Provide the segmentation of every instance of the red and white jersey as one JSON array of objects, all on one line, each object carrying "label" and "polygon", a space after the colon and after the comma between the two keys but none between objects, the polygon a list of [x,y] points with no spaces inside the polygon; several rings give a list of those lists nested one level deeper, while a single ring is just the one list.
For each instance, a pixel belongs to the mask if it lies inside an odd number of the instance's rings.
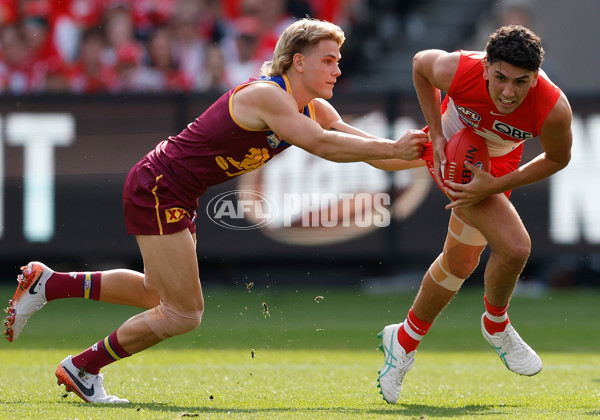
[{"label": "red and white jersey", "polygon": [[512,114],[503,114],[499,113],[488,93],[487,82],[483,76],[485,52],[460,51],[461,55],[458,67],[452,83],[442,104],[442,127],[444,136],[448,139],[459,130],[466,127],[471,129],[485,138],[491,157],[503,156],[518,148],[524,141],[538,136],[542,126],[547,116],[556,103],[561,93],[560,89],[552,83],[544,72],[540,69],[537,85],[531,88],[522,104]]}]

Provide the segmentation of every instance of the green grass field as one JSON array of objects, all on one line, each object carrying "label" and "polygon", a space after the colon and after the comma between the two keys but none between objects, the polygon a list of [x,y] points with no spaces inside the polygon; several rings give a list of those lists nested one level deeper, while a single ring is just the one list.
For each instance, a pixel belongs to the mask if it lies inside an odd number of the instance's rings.
[{"label": "green grass field", "polygon": [[[107,392],[129,399],[132,403],[120,406],[89,405],[55,385],[54,369],[67,354],[76,354],[111,332],[136,309],[74,299],[51,302],[30,320],[18,342],[0,342],[0,419],[106,419],[253,418],[286,419],[304,418],[401,419],[580,419],[600,417],[600,338],[599,309],[600,293],[595,291],[575,292],[552,292],[538,298],[514,297],[509,313],[515,327],[544,360],[544,370],[534,377],[522,377],[509,372],[481,336],[478,324],[483,308],[480,288],[464,289],[440,317],[420,347],[413,370],[406,377],[400,403],[392,406],[383,401],[376,387],[377,371],[384,362],[376,335],[385,324],[402,321],[415,294],[371,295],[358,288],[297,290],[254,287],[249,293],[243,285],[239,290],[206,288],[206,308],[202,326],[195,332],[169,340],[152,349],[105,368]],[[13,290],[3,285],[0,289],[2,303],[11,297]],[[262,303],[267,303],[270,312],[265,315]]]}]

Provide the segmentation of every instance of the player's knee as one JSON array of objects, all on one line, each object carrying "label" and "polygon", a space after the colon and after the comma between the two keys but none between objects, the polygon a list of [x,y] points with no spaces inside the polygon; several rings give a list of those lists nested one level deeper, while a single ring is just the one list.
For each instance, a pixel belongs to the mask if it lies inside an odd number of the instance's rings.
[{"label": "player's knee", "polygon": [[203,314],[203,309],[189,311],[181,309],[161,301],[160,305],[146,312],[145,320],[150,329],[160,338],[164,340],[170,337],[187,333],[197,328],[201,322]]},{"label": "player's knee", "polygon": [[521,244],[515,244],[507,248],[503,254],[503,263],[510,266],[520,267],[524,266],[529,257],[531,249],[530,245],[523,243]]},{"label": "player's knee", "polygon": [[448,271],[458,277],[465,279],[469,277],[473,272],[479,263],[479,255],[471,255],[459,258],[455,258],[451,260],[445,259],[443,264],[446,266]]},{"label": "player's knee", "polygon": [[432,280],[439,285],[448,290],[454,292],[458,291],[466,279],[466,277],[459,276],[450,270],[445,261],[444,254],[442,252],[429,268],[428,273]]},{"label": "player's knee", "polygon": [[162,302],[166,319],[169,320],[171,336],[183,334],[194,330],[200,325],[203,314],[203,309],[191,311],[186,311],[166,303]]},{"label": "player's knee", "polygon": [[526,234],[521,237],[513,237],[511,241],[504,244],[498,250],[498,247],[492,249],[492,253],[496,255],[500,259],[502,264],[513,267],[523,267],[530,255],[531,249],[531,242],[529,236]]}]

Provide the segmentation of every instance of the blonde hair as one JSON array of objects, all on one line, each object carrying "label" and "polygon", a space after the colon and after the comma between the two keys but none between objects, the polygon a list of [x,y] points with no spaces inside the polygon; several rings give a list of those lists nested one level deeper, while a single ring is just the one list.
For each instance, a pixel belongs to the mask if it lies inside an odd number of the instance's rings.
[{"label": "blonde hair", "polygon": [[334,40],[340,47],[346,39],[343,30],[337,25],[329,22],[311,18],[303,18],[291,24],[283,33],[280,37],[274,49],[273,59],[264,63],[261,69],[261,75],[268,76],[275,76],[282,75],[291,67],[293,60],[293,56],[297,53],[303,53],[315,46],[322,40]]}]

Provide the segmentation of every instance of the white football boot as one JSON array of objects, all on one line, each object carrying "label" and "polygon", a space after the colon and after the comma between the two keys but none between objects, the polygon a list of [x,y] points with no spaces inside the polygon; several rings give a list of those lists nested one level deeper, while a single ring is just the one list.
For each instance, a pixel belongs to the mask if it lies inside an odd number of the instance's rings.
[{"label": "white football boot", "polygon": [[5,310],[7,316],[4,323],[7,328],[5,331],[5,337],[11,342],[17,339],[28,320],[32,315],[44,306],[47,302],[45,290],[46,281],[55,272],[40,262],[31,262],[21,268],[22,274],[17,276],[18,285],[13,298],[9,301],[9,305]]},{"label": "white football boot", "polygon": [[378,385],[381,389],[380,391],[385,401],[391,404],[397,403],[401,391],[403,379],[405,375],[412,367],[414,363],[415,350],[407,354],[403,347],[399,343],[397,338],[399,326],[403,324],[393,324],[385,327],[377,336],[382,339],[382,344],[378,347],[383,351],[385,358],[384,365],[379,372]]},{"label": "white football boot", "polygon": [[72,356],[70,355],[60,363],[55,372],[59,386],[64,384],[68,392],[74,392],[86,402],[95,403],[121,404],[130,402],[128,400],[108,395],[103,386],[103,374],[94,375],[79,369],[72,364]]},{"label": "white football boot", "polygon": [[542,368],[542,361],[533,349],[525,343],[509,322],[504,331],[495,333],[492,335],[487,332],[484,325],[485,312],[481,319],[481,327],[484,338],[488,341],[497,353],[507,368],[513,372],[521,375],[532,376],[540,372]]}]

